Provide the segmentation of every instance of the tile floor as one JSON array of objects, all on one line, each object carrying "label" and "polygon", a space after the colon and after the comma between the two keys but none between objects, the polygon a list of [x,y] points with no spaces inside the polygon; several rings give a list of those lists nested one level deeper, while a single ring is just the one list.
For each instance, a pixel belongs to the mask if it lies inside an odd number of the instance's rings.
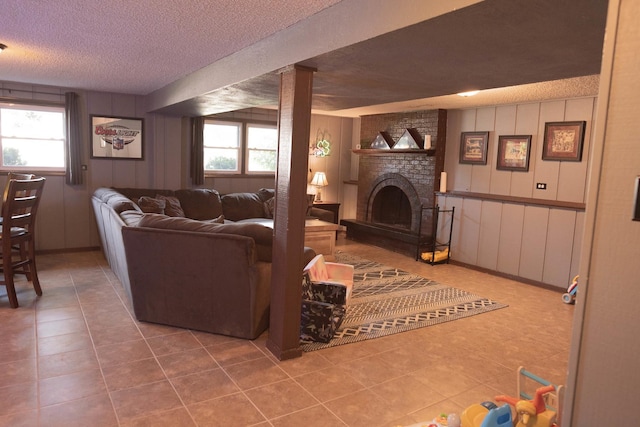
[{"label": "tile floor", "polygon": [[4,290],[0,288],[0,368],[0,426],[127,426],[326,426],[400,426],[428,420],[443,412],[461,412],[467,405],[493,399],[496,394],[515,394],[516,370],[519,365],[555,383],[564,384],[574,307],[563,304],[558,293],[452,265],[428,266],[405,256],[339,238],[338,248],[509,304],[507,308],[469,318],[378,339],[307,353],[300,358],[283,362],[276,361],[265,348],[266,336],[250,341],[137,322],[132,315],[123,290],[99,251],[39,256],[39,269],[44,295],[37,300],[30,284],[18,285],[20,309],[10,310]]}]

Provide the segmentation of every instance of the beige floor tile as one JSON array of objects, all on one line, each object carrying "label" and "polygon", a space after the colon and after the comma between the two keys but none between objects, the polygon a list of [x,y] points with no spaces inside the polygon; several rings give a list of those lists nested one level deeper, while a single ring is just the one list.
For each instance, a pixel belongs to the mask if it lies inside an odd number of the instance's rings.
[{"label": "beige floor tile", "polygon": [[267,357],[261,357],[263,358],[240,363],[224,368],[225,371],[238,386],[243,390],[258,387],[283,380],[288,378],[287,374],[275,363]]},{"label": "beige floor tile", "polygon": [[28,382],[24,383],[12,385],[0,388],[0,401],[3,403],[0,406],[0,417],[11,414],[28,411],[38,407],[38,388],[36,382]]},{"label": "beige floor tile", "polygon": [[150,358],[154,356],[145,340],[137,340],[128,342],[101,346],[96,348],[99,362],[102,367],[123,363]]},{"label": "beige floor tile", "polygon": [[76,318],[66,319],[44,322],[38,322],[37,329],[38,337],[41,338],[57,336],[72,333],[88,332],[85,320],[85,318]]},{"label": "beige floor tile", "polygon": [[375,386],[370,389],[386,401],[386,404],[403,414],[414,412],[444,399],[444,396],[433,388],[423,383],[411,376],[407,375]]},{"label": "beige floor tile", "polygon": [[269,419],[280,417],[289,413],[298,411],[319,404],[317,400],[292,379],[285,380],[249,390],[245,392],[247,396],[258,409]]},{"label": "beige floor tile", "polygon": [[185,408],[179,408],[170,411],[162,412],[148,416],[134,419],[128,422],[122,423],[120,427],[196,427],[195,421],[194,421]]},{"label": "beige floor tile", "polygon": [[[395,427],[433,419],[438,413],[461,412],[470,404],[493,399],[496,394],[515,394],[516,367],[522,364],[531,371],[557,384],[565,383],[574,307],[562,303],[559,293],[452,265],[429,266],[402,255],[339,238],[337,248],[509,304],[508,308],[476,316],[390,336],[306,353],[300,358],[279,362],[266,348],[268,331],[253,341],[135,321],[130,300],[99,252],[42,255],[39,268],[44,295],[37,299],[29,282],[19,284],[20,310],[0,310],[0,321],[12,327],[0,330],[0,365],[6,373],[0,381],[0,426],[36,426],[40,412],[41,425],[142,426],[277,426],[318,425]],[[0,286],[0,303],[7,298]]]},{"label": "beige floor tile", "polygon": [[152,358],[103,367],[103,373],[107,387],[109,391],[115,391],[123,389],[147,384],[165,380],[165,374],[155,358]]},{"label": "beige floor tile", "polygon": [[45,355],[49,355],[83,349],[90,349],[93,345],[89,333],[84,331],[82,332],[71,333],[59,336],[40,338],[38,340],[38,354],[42,356]]},{"label": "beige floor tile", "polygon": [[69,307],[64,307],[48,309],[40,310],[37,311],[36,316],[38,322],[47,322],[51,321],[67,319],[76,318],[83,318],[83,315],[80,306],[73,306]]},{"label": "beige floor tile", "polygon": [[179,408],[182,406],[179,398],[172,387],[167,380],[158,382],[120,390],[109,393],[120,422],[129,422],[136,418],[149,416],[157,413]]},{"label": "beige floor tile", "polygon": [[84,427],[88,426],[97,427],[117,427],[118,424],[109,396],[105,393],[71,401],[43,408],[40,412],[40,425],[50,427]]},{"label": "beige floor tile", "polygon": [[143,337],[134,322],[124,322],[124,324],[117,326],[110,326],[106,328],[94,327],[91,328],[91,335],[95,346],[99,346],[124,342],[142,339]]},{"label": "beige floor tile", "polygon": [[263,358],[266,357],[264,353],[250,341],[242,340],[237,340],[205,347],[207,350],[221,366],[228,366],[242,362]]},{"label": "beige floor tile", "polygon": [[343,363],[344,368],[348,370],[349,374],[358,381],[368,387],[402,376],[404,373],[402,369],[387,361],[382,359],[380,355],[373,356],[354,360],[348,360]]},{"label": "beige floor tile", "polygon": [[266,421],[265,418],[249,400],[242,393],[239,393],[219,398],[202,402],[187,407],[199,427],[217,427],[240,426],[249,426],[257,425],[261,422]]},{"label": "beige floor tile", "polygon": [[158,336],[157,337],[147,338],[147,342],[156,356],[160,356],[168,354],[175,353],[198,348],[202,348],[200,342],[188,331],[182,331],[174,334]]},{"label": "beige floor tile", "polygon": [[347,369],[339,366],[333,366],[328,368],[295,377],[295,380],[300,384],[320,402],[324,402],[342,397],[348,398],[349,395],[365,388],[362,383],[359,382],[352,377]]},{"label": "beige floor tile", "polygon": [[28,410],[24,412],[14,413],[6,415],[0,416],[0,426],[5,427],[33,427],[38,425],[38,420],[39,412],[36,408],[36,410]]},{"label": "beige floor tile", "polygon": [[218,365],[210,354],[203,348],[196,348],[196,349],[169,354],[156,357],[168,378],[172,378],[218,368]]},{"label": "beige floor tile", "polygon": [[41,356],[38,359],[39,378],[43,379],[72,373],[82,371],[99,369],[99,365],[93,348],[87,348],[79,350]]},{"label": "beige floor tile", "polygon": [[30,358],[4,363],[0,363],[0,372],[3,372],[0,376],[0,388],[17,384],[33,382],[37,380],[37,362],[35,358]]},{"label": "beige floor tile", "polygon": [[400,417],[405,414],[388,405],[387,401],[371,390],[362,390],[351,395],[345,398],[335,399],[324,404],[328,409],[342,420],[349,426],[356,427],[366,427],[382,425]]},{"label": "beige floor tile", "polygon": [[93,369],[45,379],[39,381],[39,402],[42,407],[61,403],[98,394],[105,393],[106,389],[102,375],[99,369]]},{"label": "beige floor tile", "polygon": [[218,368],[212,370],[204,371],[171,379],[171,382],[186,406],[204,401],[239,392],[240,390],[226,374],[222,369]]},{"label": "beige floor tile", "polygon": [[280,418],[272,419],[271,424],[275,427],[297,427],[301,426],[310,427],[343,427],[346,425],[325,407],[321,405],[318,405],[295,412],[284,416]]}]

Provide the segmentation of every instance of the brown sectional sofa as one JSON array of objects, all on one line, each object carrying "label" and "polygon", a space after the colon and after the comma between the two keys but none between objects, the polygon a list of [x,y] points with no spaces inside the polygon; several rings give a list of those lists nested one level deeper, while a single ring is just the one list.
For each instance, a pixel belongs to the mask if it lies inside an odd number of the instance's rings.
[{"label": "brown sectional sofa", "polygon": [[[250,339],[256,338],[268,327],[270,299],[272,228],[259,222],[268,222],[269,204],[264,205],[273,195],[273,190],[262,189],[255,193],[235,193],[221,196],[213,189],[173,190],[99,188],[93,193],[92,202],[104,253],[110,266],[125,288],[132,302],[134,311],[138,320],[175,326]],[[166,204],[160,213],[143,212],[139,204]],[[305,248],[304,265],[316,255],[312,249]],[[177,213],[168,204],[173,204],[183,216],[168,216],[163,213]]]}]

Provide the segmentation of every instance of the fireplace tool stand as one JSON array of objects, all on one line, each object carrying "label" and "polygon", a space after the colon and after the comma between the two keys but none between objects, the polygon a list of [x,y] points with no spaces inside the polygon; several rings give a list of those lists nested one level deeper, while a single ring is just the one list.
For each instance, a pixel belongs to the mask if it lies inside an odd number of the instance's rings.
[{"label": "fireplace tool stand", "polygon": [[[433,227],[431,236],[422,236],[422,221],[420,221],[418,230],[416,252],[416,260],[421,260],[432,265],[444,262],[448,263],[451,255],[450,248],[452,237],[454,214],[455,207],[448,209],[442,209],[437,205],[434,207],[421,207],[421,218],[427,210],[433,211]],[[437,239],[439,230],[441,235],[445,234],[446,241]],[[423,246],[427,246],[430,251],[422,252]],[[448,230],[446,229],[448,224]]]}]

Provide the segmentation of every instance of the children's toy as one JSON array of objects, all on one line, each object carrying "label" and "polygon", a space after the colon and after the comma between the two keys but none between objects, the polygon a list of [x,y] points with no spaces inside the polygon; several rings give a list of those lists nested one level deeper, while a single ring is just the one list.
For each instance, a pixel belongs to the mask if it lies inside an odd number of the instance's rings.
[{"label": "children's toy", "polygon": [[[495,401],[508,404],[499,406],[489,401],[478,404],[473,404],[464,410],[460,418],[462,427],[559,427],[557,421],[560,417],[560,405],[562,398],[563,386],[556,386],[520,367],[518,371],[517,383],[518,397],[503,396],[496,396]],[[526,391],[529,383],[533,383],[537,387],[533,396]],[[516,419],[512,413],[512,406],[515,410]]]},{"label": "children's toy", "polygon": [[436,263],[448,260],[450,256],[449,252],[449,248],[446,248],[440,251],[430,252],[423,252],[421,255],[421,259],[427,262],[432,263]]},{"label": "children's toy", "polygon": [[443,413],[438,416],[431,421],[422,422],[410,425],[405,427],[461,427],[460,418],[456,413],[445,414]]},{"label": "children's toy", "polygon": [[465,409],[461,416],[461,422],[463,427],[513,427],[513,423],[512,419],[511,410],[509,405],[497,406],[492,402],[484,402],[480,404],[474,404]]},{"label": "children's toy", "polygon": [[[558,427],[557,421],[560,415],[560,407],[563,390],[563,386],[556,386],[541,378],[527,371],[520,367],[518,370],[518,397],[500,396],[496,396],[496,401],[501,402],[505,402],[515,407],[516,413],[518,417],[515,427]],[[523,381],[528,379],[541,386],[537,388],[533,397],[524,391]]]},{"label": "children's toy", "polygon": [[567,288],[567,292],[562,295],[562,299],[564,303],[569,304],[574,304],[577,292],[578,286],[578,281],[579,275],[576,275],[573,279],[571,285]]}]

